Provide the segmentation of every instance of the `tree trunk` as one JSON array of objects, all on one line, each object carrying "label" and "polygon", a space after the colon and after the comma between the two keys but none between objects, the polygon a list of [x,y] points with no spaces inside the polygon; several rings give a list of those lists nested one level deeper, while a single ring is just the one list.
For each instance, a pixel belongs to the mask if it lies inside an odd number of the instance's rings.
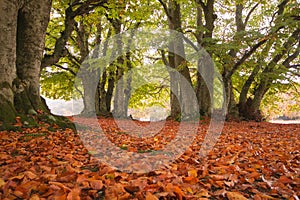
[{"label": "tree trunk", "polygon": [[0,120],[6,122],[13,122],[17,113],[24,114],[36,114],[38,110],[47,110],[42,102],[40,97],[39,82],[41,62],[43,56],[45,33],[49,21],[51,5],[51,1],[41,1],[36,0],[23,2],[12,0],[2,0],[0,3],[0,10],[1,14],[0,23],[1,32],[0,37],[0,53],[1,57],[0,66],[0,72],[2,77],[0,81],[1,92],[0,93]]},{"label": "tree trunk", "polygon": [[[272,73],[276,70],[276,66],[278,63],[291,48],[295,41],[299,41],[300,35],[300,30],[298,27],[291,35],[283,45],[283,47],[282,51],[276,54],[268,64],[265,68],[261,74],[260,82],[256,88],[254,92],[254,96],[253,99],[249,98],[248,97],[246,105],[240,105],[241,109],[243,109],[241,113],[240,113],[244,118],[252,120],[260,121],[262,120],[262,116],[260,110],[260,108],[261,102],[264,96],[271,86],[273,80],[277,78],[272,75]],[[246,97],[243,97],[242,101],[246,101],[243,99]],[[279,44],[274,44],[277,45]]]},{"label": "tree trunk", "polygon": [[[198,61],[198,70],[197,81],[196,94],[200,110],[200,114],[204,116],[210,116],[212,111],[213,99],[213,92],[214,72],[211,68],[206,66],[205,62],[211,60],[212,52],[208,51],[209,59],[205,54],[202,59]],[[214,13],[214,0],[207,0],[206,4],[201,1],[196,1],[197,5],[197,27],[205,27],[206,30],[204,31],[197,30],[195,35],[197,40],[198,44],[202,45],[205,49],[205,46],[211,45],[207,43],[203,43],[203,38],[212,38],[214,27],[214,23],[216,16]],[[205,24],[203,24],[203,12],[204,16]]]},{"label": "tree trunk", "polygon": [[[193,110],[195,110],[194,106],[196,102],[191,102],[191,97],[188,88],[191,87],[191,79],[185,56],[184,44],[182,35],[178,34],[175,41],[171,42],[169,46],[169,63],[170,67],[177,71],[169,71],[170,77],[170,82],[171,96],[170,100],[171,106],[171,119],[179,119],[180,116],[182,120],[183,119],[187,119],[194,116]],[[175,31],[182,32],[181,13],[180,8],[180,4],[173,0],[169,1],[168,9],[166,10],[168,17],[169,29]]]}]

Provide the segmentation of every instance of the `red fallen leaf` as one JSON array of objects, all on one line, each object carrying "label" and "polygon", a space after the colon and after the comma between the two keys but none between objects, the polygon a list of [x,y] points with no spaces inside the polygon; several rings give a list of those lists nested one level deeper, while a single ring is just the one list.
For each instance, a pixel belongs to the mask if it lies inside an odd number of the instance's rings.
[{"label": "red fallen leaf", "polygon": [[213,179],[211,180],[217,181],[226,179],[230,176],[228,175],[211,175],[209,176]]},{"label": "red fallen leaf", "polygon": [[125,186],[124,189],[128,192],[132,194],[137,192],[141,190],[140,189],[139,186],[138,186],[128,185],[130,186]]},{"label": "red fallen leaf", "polygon": [[247,175],[247,177],[256,179],[260,178],[261,175],[256,171],[252,172],[252,173]]},{"label": "red fallen leaf", "polygon": [[157,197],[149,192],[147,192],[146,195],[145,199],[146,197],[146,200],[159,200]]},{"label": "red fallen leaf", "polygon": [[69,190],[67,191],[71,191],[71,189],[63,184],[59,182],[52,182],[52,181],[48,183],[51,185],[58,186],[58,187],[63,189],[64,191]]},{"label": "red fallen leaf", "polygon": [[284,175],[283,175],[279,177],[281,178],[278,179],[278,182],[285,184],[289,184],[295,182],[286,176]]},{"label": "red fallen leaf", "polygon": [[30,182],[26,182],[19,185],[14,189],[17,191],[21,191],[23,194],[24,195],[23,198],[29,198],[27,197],[31,194],[32,190],[37,190],[37,189],[40,184],[39,182],[35,181],[28,181]]},{"label": "red fallen leaf", "polygon": [[103,184],[101,180],[90,180],[89,182],[92,189],[99,190],[101,190],[103,188]]},{"label": "red fallen leaf", "polygon": [[22,191],[18,190],[16,190],[12,193],[19,198],[24,199],[26,198],[26,194]]},{"label": "red fallen leaf", "polygon": [[57,192],[51,196],[50,196],[46,199],[57,200],[66,200],[67,196],[65,192],[60,191],[58,192]]},{"label": "red fallen leaf", "polygon": [[198,179],[194,177],[185,177],[183,181],[190,184],[196,184],[198,181]]},{"label": "red fallen leaf", "polygon": [[236,192],[227,192],[226,195],[229,200],[246,200],[248,199],[241,194],[242,193]]},{"label": "red fallen leaf", "polygon": [[77,173],[73,172],[67,172],[61,175],[62,176],[57,177],[57,181],[62,182],[70,182],[75,181],[77,177]]},{"label": "red fallen leaf", "polygon": [[67,200],[80,200],[81,199],[80,196],[80,192],[81,192],[80,188],[75,188],[70,191],[72,192],[69,192],[67,196]]}]

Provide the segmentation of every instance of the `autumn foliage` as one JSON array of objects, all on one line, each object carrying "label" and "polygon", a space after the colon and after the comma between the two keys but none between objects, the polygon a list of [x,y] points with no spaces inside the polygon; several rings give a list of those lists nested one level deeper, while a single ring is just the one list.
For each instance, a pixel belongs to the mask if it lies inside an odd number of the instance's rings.
[{"label": "autumn foliage", "polygon": [[[93,152],[86,149],[79,136],[70,129],[62,130],[44,123],[38,128],[28,128],[22,127],[22,131],[11,132],[5,131],[0,132],[0,199],[29,199],[33,200],[44,199],[67,199],[71,200],[88,199],[106,199],[111,200],[142,199],[150,200],[167,199],[227,199],[232,200],[255,199],[299,199],[300,193],[300,125],[286,125],[272,124],[265,122],[260,123],[252,122],[227,122],[217,143],[211,152],[204,158],[199,157],[199,150],[208,126],[208,120],[200,121],[198,135],[186,152],[173,162],[154,171],[146,173],[139,172],[133,173],[127,173],[116,170],[102,163],[93,156]],[[166,124],[169,128],[152,138],[134,139],[117,127],[113,119],[104,119],[100,118],[99,123],[110,140],[125,151],[144,153],[148,150],[153,150],[161,148],[166,144],[170,142],[176,133],[176,127],[179,122],[167,121]],[[20,122],[15,126],[23,126]]]}]

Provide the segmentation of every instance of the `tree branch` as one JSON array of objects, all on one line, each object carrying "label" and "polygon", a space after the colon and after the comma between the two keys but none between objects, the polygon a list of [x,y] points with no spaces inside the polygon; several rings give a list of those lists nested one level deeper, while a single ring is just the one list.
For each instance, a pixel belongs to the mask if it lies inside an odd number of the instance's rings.
[{"label": "tree branch", "polygon": [[170,21],[172,21],[172,17],[166,4],[166,2],[165,4],[162,0],[158,0],[163,7],[167,16]]},{"label": "tree branch", "polygon": [[58,62],[60,58],[66,56],[68,52],[67,51],[65,47],[66,44],[72,33],[74,29],[75,22],[75,17],[89,12],[96,7],[101,6],[105,3],[107,2],[107,0],[103,0],[99,2],[99,0],[88,0],[88,1],[80,6],[74,11],[73,10],[73,4],[68,7],[65,11],[65,15],[66,15],[64,23],[65,27],[64,31],[61,32],[61,36],[57,39],[55,44],[54,51],[52,54],[45,54],[41,64],[41,69],[46,68],[44,67],[50,66]]},{"label": "tree branch", "polygon": [[54,66],[69,72],[73,75],[76,76],[76,73],[72,70],[68,68],[64,67],[63,66],[58,64],[54,64]]},{"label": "tree branch", "polygon": [[291,55],[287,57],[283,63],[282,62],[283,66],[285,66],[287,68],[291,68],[290,62],[291,62],[299,56],[300,50],[300,38],[298,44],[298,45],[295,52]]},{"label": "tree branch", "polygon": [[249,20],[251,15],[258,6],[259,4],[259,2],[250,10],[245,19],[244,26],[246,26]]},{"label": "tree branch", "polygon": [[195,2],[199,4],[199,6],[200,4],[202,8],[205,9],[206,7],[205,3],[201,0],[195,0]]}]

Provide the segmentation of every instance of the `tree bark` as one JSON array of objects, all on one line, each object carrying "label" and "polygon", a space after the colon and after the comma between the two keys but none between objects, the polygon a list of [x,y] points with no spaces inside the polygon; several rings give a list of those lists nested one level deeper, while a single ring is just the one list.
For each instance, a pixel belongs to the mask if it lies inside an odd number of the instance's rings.
[{"label": "tree bark", "polygon": [[[169,67],[173,68],[175,70],[169,70],[170,80],[170,87],[171,93],[170,95],[171,113],[170,117],[173,119],[187,119],[193,116],[192,110],[195,110],[194,106],[195,102],[191,102],[190,94],[188,92],[188,87],[191,87],[191,79],[189,71],[185,57],[185,53],[183,39],[182,35],[178,34],[175,41],[170,42],[169,47],[168,63]],[[170,30],[176,31],[181,33],[182,31],[181,12],[179,3],[173,0],[169,0],[168,7],[164,2],[160,1],[163,6],[168,17],[168,22]]]},{"label": "tree bark", "polygon": [[[210,116],[212,112],[213,98],[213,92],[214,72],[211,68],[207,67],[206,62],[211,60],[212,52],[208,52],[209,58],[206,54],[201,60],[198,61],[198,70],[197,81],[196,94],[200,110],[200,114],[203,116]],[[207,30],[203,31],[196,31],[195,35],[198,43],[204,47],[211,45],[207,42],[204,42],[203,38],[204,39],[208,38],[212,38],[214,27],[214,22],[217,17],[214,13],[214,0],[209,0],[205,3],[201,0],[196,0],[197,10],[197,27],[203,27]],[[205,24],[203,24],[203,13],[204,17]]]},{"label": "tree bark", "polygon": [[262,116],[260,110],[260,108],[261,102],[264,96],[271,86],[273,80],[276,79],[276,75],[275,77],[270,73],[274,72],[275,68],[275,67],[278,63],[283,57],[291,48],[293,43],[296,41],[300,42],[300,30],[298,27],[291,35],[283,45],[283,50],[279,53],[277,53],[264,69],[260,76],[261,76],[260,81],[254,92],[254,96],[253,99],[249,98],[250,99],[247,99],[246,105],[243,105],[243,109],[240,114],[245,118],[248,119],[253,120],[260,121],[262,120]]},{"label": "tree bark", "polygon": [[0,24],[1,30],[0,39],[1,45],[0,49],[1,61],[0,73],[2,77],[0,81],[1,90],[0,95],[0,121],[13,122],[14,119],[17,113],[24,114],[36,114],[38,109],[47,110],[42,102],[40,97],[39,82],[41,61],[43,56],[44,44],[46,29],[49,21],[51,5],[51,1],[47,0],[40,1],[36,0],[30,1],[2,0],[0,3],[0,9],[1,15]]}]

